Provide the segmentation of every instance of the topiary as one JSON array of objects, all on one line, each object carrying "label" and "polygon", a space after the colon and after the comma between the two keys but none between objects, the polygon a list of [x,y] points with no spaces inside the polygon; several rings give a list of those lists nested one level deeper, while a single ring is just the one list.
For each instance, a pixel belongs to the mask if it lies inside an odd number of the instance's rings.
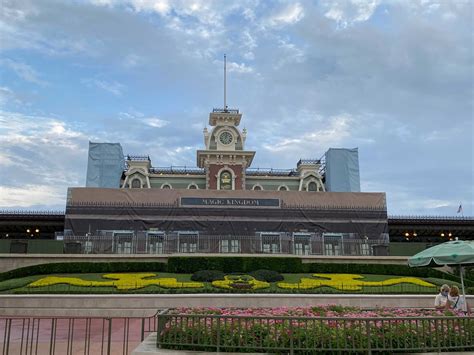
[{"label": "topiary", "polygon": [[191,280],[193,281],[210,282],[218,280],[224,280],[225,275],[222,271],[216,270],[201,270],[196,272],[191,276]]},{"label": "topiary", "polygon": [[284,278],[281,274],[277,272],[272,270],[261,269],[259,270],[253,271],[249,273],[252,276],[256,279],[260,281],[273,282],[283,281],[285,279]]}]

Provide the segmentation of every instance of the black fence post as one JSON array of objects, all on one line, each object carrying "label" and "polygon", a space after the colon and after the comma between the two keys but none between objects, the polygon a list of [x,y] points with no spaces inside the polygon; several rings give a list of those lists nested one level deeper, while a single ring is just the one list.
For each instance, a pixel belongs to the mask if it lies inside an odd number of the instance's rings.
[{"label": "black fence post", "polygon": [[107,348],[107,355],[110,355],[111,353],[111,346],[112,328],[112,318],[108,318],[108,331]]}]

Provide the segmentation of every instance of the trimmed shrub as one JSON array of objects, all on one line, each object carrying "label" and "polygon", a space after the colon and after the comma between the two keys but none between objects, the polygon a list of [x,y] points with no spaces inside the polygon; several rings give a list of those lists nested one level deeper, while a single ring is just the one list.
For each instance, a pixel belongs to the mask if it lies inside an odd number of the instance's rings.
[{"label": "trimmed shrub", "polygon": [[249,273],[252,276],[256,279],[262,281],[270,282],[274,282],[283,281],[284,279],[283,275],[275,271],[271,270],[264,269],[260,269],[260,270],[253,271]]},{"label": "trimmed shrub", "polygon": [[101,273],[134,272],[166,272],[167,264],[158,262],[107,262],[103,263],[79,262],[73,262],[69,263],[53,263],[29,266],[8,271],[0,274],[0,281],[17,278],[35,275],[50,274],[85,273]]},{"label": "trimmed shrub", "polygon": [[227,274],[235,272],[248,273],[254,270],[265,269],[281,272],[293,273],[297,272],[301,269],[302,263],[299,258],[289,257],[229,257],[170,257],[168,260],[168,272],[177,273],[186,273],[195,272],[201,270],[221,270]]},{"label": "trimmed shrub", "polygon": [[222,271],[214,270],[201,270],[196,272],[191,276],[191,280],[194,281],[207,282],[211,282],[217,280],[224,280],[225,275]]}]

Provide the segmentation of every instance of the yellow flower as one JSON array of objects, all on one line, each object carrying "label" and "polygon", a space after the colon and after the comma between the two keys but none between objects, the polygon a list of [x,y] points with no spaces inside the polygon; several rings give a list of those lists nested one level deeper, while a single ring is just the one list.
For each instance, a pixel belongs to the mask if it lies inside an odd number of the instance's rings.
[{"label": "yellow flower", "polygon": [[139,273],[135,274],[104,274],[102,278],[114,280],[112,281],[92,281],[84,280],[79,278],[50,276],[38,280],[29,284],[28,287],[41,287],[59,284],[66,284],[74,286],[89,287],[115,287],[120,290],[128,290],[137,289],[153,285],[159,286],[165,288],[198,288],[203,287],[203,284],[199,282],[179,282],[174,278],[166,278],[148,279],[157,275],[153,273]]},{"label": "yellow flower", "polygon": [[355,274],[314,274],[312,275],[321,279],[301,278],[299,283],[287,283],[281,282],[277,284],[279,288],[290,289],[311,289],[326,286],[342,290],[352,290],[356,291],[360,290],[365,286],[389,286],[404,283],[409,283],[427,287],[434,287],[436,286],[418,278],[410,277],[393,278],[381,281],[368,281],[360,280],[365,277]]}]

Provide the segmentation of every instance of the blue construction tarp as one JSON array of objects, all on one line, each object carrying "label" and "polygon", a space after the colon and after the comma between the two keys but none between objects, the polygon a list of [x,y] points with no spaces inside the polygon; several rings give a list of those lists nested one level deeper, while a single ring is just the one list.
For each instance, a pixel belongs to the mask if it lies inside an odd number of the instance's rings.
[{"label": "blue construction tarp", "polygon": [[330,192],[360,192],[360,174],[359,169],[358,148],[351,149],[341,148],[331,148],[325,153],[326,167],[326,177],[325,182],[326,190]]},{"label": "blue construction tarp", "polygon": [[125,166],[123,151],[121,145],[118,143],[97,143],[89,142],[88,162],[86,183],[86,187],[113,188],[120,188],[120,182]]}]

